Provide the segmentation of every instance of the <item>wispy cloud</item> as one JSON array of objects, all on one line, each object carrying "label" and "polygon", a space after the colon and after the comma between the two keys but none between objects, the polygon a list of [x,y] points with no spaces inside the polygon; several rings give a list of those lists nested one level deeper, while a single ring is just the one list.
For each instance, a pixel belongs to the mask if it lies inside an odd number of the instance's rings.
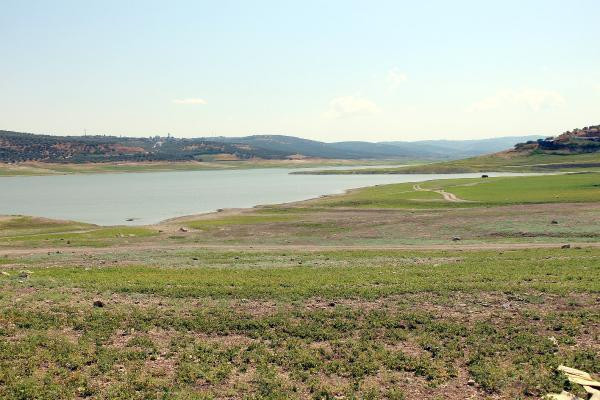
[{"label": "wispy cloud", "polygon": [[408,79],[407,75],[403,72],[401,71],[397,68],[393,68],[388,71],[387,76],[387,82],[390,89],[395,89],[397,88],[404,82]]},{"label": "wispy cloud", "polygon": [[470,112],[474,112],[490,110],[511,106],[521,106],[526,107],[535,112],[548,109],[560,107],[566,104],[565,99],[556,91],[532,89],[522,89],[520,90],[502,90],[490,96],[476,102],[469,106],[467,110]]},{"label": "wispy cloud", "polygon": [[190,105],[202,105],[207,104],[206,100],[205,100],[201,98],[186,98],[184,99],[175,99],[171,101],[175,104]]},{"label": "wispy cloud", "polygon": [[329,107],[325,114],[326,117],[333,118],[341,118],[359,116],[366,116],[375,114],[380,111],[378,106],[372,101],[357,95],[352,95],[348,96],[342,96],[332,99],[329,103]]}]

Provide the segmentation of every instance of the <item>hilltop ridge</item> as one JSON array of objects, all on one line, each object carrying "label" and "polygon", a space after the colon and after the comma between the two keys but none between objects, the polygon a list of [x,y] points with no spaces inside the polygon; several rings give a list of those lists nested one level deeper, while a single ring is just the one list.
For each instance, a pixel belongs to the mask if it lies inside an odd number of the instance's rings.
[{"label": "hilltop ridge", "polygon": [[151,137],[124,137],[97,135],[85,136],[65,136],[41,135],[9,131],[0,131],[0,162],[9,163],[31,162],[54,163],[93,163],[120,162],[246,160],[252,159],[281,160],[309,159],[313,158],[358,160],[363,159],[384,159],[405,161],[420,160],[438,161],[462,158],[501,150],[516,143],[541,138],[538,136],[528,136],[506,137],[477,140],[438,140],[407,142],[382,142],[350,141],[329,143],[283,135],[254,135],[242,137],[215,137],[183,138],[155,136]]},{"label": "hilltop ridge", "polygon": [[600,151],[600,125],[596,125],[565,132],[555,137],[551,137],[544,139],[539,139],[536,141],[528,141],[524,143],[516,144],[512,152],[524,152],[535,153],[533,152],[552,154],[572,154],[591,153]]}]

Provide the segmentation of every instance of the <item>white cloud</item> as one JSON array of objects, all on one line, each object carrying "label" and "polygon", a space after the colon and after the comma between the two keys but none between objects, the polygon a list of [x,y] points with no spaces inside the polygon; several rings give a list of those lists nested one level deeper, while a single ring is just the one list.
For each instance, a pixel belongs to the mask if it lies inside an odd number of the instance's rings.
[{"label": "white cloud", "polygon": [[509,106],[524,106],[535,112],[562,106],[566,103],[564,99],[558,92],[546,90],[528,89],[520,90],[502,90],[493,95],[476,102],[467,108],[469,112],[473,112],[491,110]]},{"label": "white cloud", "polygon": [[206,100],[205,100],[201,98],[186,98],[184,99],[175,99],[171,101],[175,104],[192,105],[202,105],[207,104]]},{"label": "white cloud", "polygon": [[329,103],[329,109],[325,112],[325,116],[332,118],[340,118],[358,116],[366,116],[375,114],[380,111],[377,105],[373,102],[365,98],[355,95],[351,95],[349,96],[342,96],[332,99]]},{"label": "white cloud", "polygon": [[408,79],[407,75],[399,70],[398,68],[392,68],[392,69],[388,71],[387,77],[387,81],[390,88],[391,89],[395,89]]}]

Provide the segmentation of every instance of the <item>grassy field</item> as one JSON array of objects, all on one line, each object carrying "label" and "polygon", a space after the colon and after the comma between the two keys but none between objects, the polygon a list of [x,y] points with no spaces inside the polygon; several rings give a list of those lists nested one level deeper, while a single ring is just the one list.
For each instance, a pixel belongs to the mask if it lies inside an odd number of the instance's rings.
[{"label": "grassy field", "polygon": [[316,207],[356,207],[379,208],[407,208],[468,207],[538,203],[561,203],[594,202],[600,200],[600,173],[583,173],[521,177],[500,177],[469,179],[449,179],[428,181],[418,185],[423,189],[448,191],[466,201],[453,202],[445,201],[439,192],[416,190],[413,183],[376,186],[353,191],[343,196],[332,196],[311,202]]},{"label": "grassy field", "polygon": [[600,375],[600,173],[444,180],[379,186],[297,203],[222,212],[167,221],[154,226],[102,226],[21,216],[0,216],[0,399],[533,399],[564,388],[585,397],[581,386],[571,386],[556,368],[560,363]]},{"label": "grassy field", "polygon": [[425,252],[402,251],[232,252],[203,250],[162,252],[110,252],[92,256],[61,254],[13,257],[4,261],[0,283],[0,397],[10,399],[36,398],[185,399],[235,398],[277,399],[332,398],[396,399],[533,398],[562,388],[566,379],[554,370],[561,363],[600,373],[599,340],[600,250],[595,249],[535,251]]},{"label": "grassy field", "polygon": [[494,154],[452,161],[388,168],[367,168],[359,170],[329,170],[305,172],[294,172],[302,174],[427,174],[481,172],[547,172],[600,170],[600,153],[574,154],[569,155],[561,154],[518,154],[508,155],[504,153]]}]

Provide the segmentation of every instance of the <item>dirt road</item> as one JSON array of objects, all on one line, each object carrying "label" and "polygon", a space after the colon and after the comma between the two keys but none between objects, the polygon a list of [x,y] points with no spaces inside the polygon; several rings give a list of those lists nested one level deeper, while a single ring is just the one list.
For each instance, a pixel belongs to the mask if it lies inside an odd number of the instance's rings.
[{"label": "dirt road", "polygon": [[[478,244],[447,244],[425,245],[382,245],[378,246],[348,245],[327,245],[323,246],[313,245],[226,245],[204,244],[189,244],[162,246],[153,245],[119,246],[102,248],[84,247],[67,247],[24,249],[0,249],[0,256],[19,256],[41,254],[92,254],[117,253],[158,250],[162,251],[193,250],[198,250],[202,249],[211,250],[236,251],[302,251],[314,252],[325,251],[354,250],[400,250],[405,251],[464,250],[508,250],[529,249],[560,248],[564,244],[556,243],[482,243]],[[600,242],[592,243],[570,243],[570,248],[600,248]]]},{"label": "dirt road", "polygon": [[452,193],[441,190],[425,189],[420,186],[421,185],[416,184],[412,186],[415,191],[426,191],[433,192],[437,193],[441,195],[445,201],[454,202],[468,202],[468,200],[461,199]]}]

